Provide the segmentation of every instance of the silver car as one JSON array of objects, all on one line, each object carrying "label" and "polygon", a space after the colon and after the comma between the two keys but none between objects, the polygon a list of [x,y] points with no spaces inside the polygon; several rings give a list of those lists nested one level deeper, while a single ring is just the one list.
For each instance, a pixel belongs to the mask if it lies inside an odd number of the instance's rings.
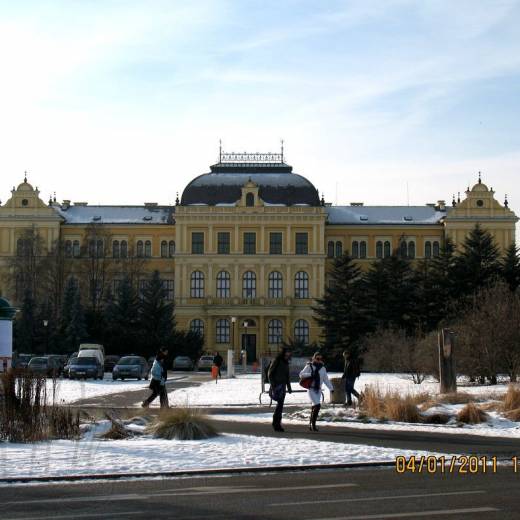
[{"label": "silver car", "polygon": [[194,369],[194,364],[192,360],[192,359],[187,356],[178,356],[174,358],[172,368],[175,370],[188,370],[190,371]]},{"label": "silver car", "polygon": [[145,358],[141,356],[123,356],[114,367],[112,373],[113,380],[122,379],[120,380],[131,379],[148,379],[150,368]]}]

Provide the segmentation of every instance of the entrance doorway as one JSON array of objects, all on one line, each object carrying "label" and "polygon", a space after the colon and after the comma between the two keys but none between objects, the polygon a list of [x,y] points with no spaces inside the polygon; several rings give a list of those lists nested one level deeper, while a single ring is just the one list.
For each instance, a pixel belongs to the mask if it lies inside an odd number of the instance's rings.
[{"label": "entrance doorway", "polygon": [[253,363],[257,359],[256,352],[256,334],[242,334],[242,344],[241,348],[246,351],[247,361],[249,363]]}]

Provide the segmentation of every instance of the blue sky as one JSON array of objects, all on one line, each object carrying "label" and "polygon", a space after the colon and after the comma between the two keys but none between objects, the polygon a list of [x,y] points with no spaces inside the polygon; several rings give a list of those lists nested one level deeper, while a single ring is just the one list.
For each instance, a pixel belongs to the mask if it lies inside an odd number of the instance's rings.
[{"label": "blue sky", "polygon": [[19,182],[25,169],[44,197],[56,190],[59,199],[86,200],[92,203],[171,203],[191,178],[206,171],[217,157],[219,137],[227,151],[276,151],[284,137],[287,159],[296,171],[312,180],[328,201],[341,203],[400,204],[421,204],[447,198],[476,181],[479,169],[502,201],[507,192],[513,208],[520,214],[520,1],[510,0],[407,1],[403,0],[327,1],[131,1],[127,0],[27,1],[0,1],[0,144],[1,199],[6,200],[10,187]]}]

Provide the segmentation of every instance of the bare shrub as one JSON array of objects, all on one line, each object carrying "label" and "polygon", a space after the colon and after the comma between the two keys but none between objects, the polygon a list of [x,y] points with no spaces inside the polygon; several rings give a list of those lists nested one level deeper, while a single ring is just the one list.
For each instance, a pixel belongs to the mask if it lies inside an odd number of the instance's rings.
[{"label": "bare shrub", "polygon": [[482,409],[478,407],[473,403],[468,403],[461,409],[457,415],[457,419],[461,422],[468,424],[478,424],[487,421],[487,414]]},{"label": "bare shrub", "polygon": [[80,433],[79,424],[79,414],[66,407],[55,405],[56,381],[53,382],[50,392],[48,392],[47,380],[43,377],[37,376],[27,371],[19,371],[11,370],[2,374],[0,383],[2,387],[4,396],[0,404],[0,439],[12,442],[34,442],[57,438],[64,439],[78,438]]},{"label": "bare shrub", "polygon": [[155,423],[151,425],[148,429],[155,437],[171,440],[200,440],[215,437],[217,433],[210,419],[199,411],[195,409],[187,407],[169,409],[161,412]]},{"label": "bare shrub", "polygon": [[520,408],[520,387],[510,384],[506,393],[504,396],[503,405],[504,411],[511,411]]}]

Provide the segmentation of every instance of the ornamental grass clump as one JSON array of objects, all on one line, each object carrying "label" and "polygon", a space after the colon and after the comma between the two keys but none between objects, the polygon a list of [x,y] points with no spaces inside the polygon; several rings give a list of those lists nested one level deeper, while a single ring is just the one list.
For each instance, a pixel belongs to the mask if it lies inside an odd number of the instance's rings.
[{"label": "ornamental grass clump", "polygon": [[505,395],[504,394],[503,407],[504,411],[511,411],[520,408],[520,387],[512,384],[510,384],[507,391]]},{"label": "ornamental grass clump", "polygon": [[80,434],[80,425],[79,414],[66,407],[56,405],[55,401],[57,394],[57,382],[53,379],[50,385],[45,377],[39,376],[26,371],[11,370],[2,374],[0,378],[0,441],[17,442],[35,442],[53,439],[77,439]]},{"label": "ornamental grass clump", "polygon": [[187,407],[169,409],[161,412],[155,422],[148,428],[148,432],[152,433],[155,437],[170,440],[201,440],[210,438],[218,435],[210,419],[198,410]]},{"label": "ornamental grass clump", "polygon": [[457,414],[457,421],[468,424],[479,424],[487,421],[488,415],[481,408],[477,407],[474,403],[470,402],[465,405]]},{"label": "ornamental grass clump", "polygon": [[417,403],[427,399],[427,394],[421,394],[417,396],[411,395],[402,396],[399,392],[395,391],[383,392],[379,387],[367,386],[362,396],[360,407],[361,411],[369,417],[381,420],[388,420],[414,423],[421,422],[421,415]]}]

